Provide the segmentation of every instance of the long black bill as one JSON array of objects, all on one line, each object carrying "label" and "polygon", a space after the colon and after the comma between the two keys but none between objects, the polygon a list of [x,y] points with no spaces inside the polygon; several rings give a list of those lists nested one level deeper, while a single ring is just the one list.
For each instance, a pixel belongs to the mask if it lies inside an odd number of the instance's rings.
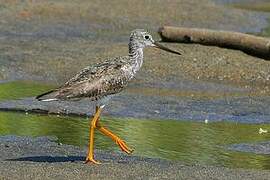
[{"label": "long black bill", "polygon": [[168,52],[169,52],[180,55],[182,54],[178,52],[170,49],[164,46],[157,42],[152,43],[155,45],[154,47],[164,50]]}]

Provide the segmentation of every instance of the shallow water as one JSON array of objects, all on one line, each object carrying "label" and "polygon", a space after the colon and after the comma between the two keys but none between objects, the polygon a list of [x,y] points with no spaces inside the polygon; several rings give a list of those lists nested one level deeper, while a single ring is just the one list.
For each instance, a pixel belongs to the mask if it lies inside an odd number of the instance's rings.
[{"label": "shallow water", "polygon": [[[270,169],[270,156],[264,155],[257,155],[250,153],[244,153],[231,151],[227,150],[226,146],[236,143],[264,141],[270,138],[268,134],[259,134],[258,130],[260,127],[264,129],[270,129],[270,124],[242,124],[222,122],[208,123],[209,124],[183,121],[163,120],[124,119],[122,118],[103,117],[101,121],[107,127],[124,139],[130,147],[134,149],[134,155],[150,157],[154,157],[172,160],[180,160],[184,162],[192,164],[196,163],[220,166],[265,169]],[[42,136],[56,136],[61,143],[87,147],[88,131],[88,127],[89,121],[85,118],[80,118],[42,115],[4,112],[0,112],[0,134],[3,135],[13,134],[11,135]],[[100,149],[114,151],[120,151],[116,145],[108,138],[97,132],[96,135],[95,148]]]},{"label": "shallow water", "polygon": [[24,97],[29,97],[40,94],[40,93],[45,92],[54,87],[51,85],[44,84],[26,81],[11,81],[9,82],[1,83],[0,92],[0,100],[5,100],[16,99]]},{"label": "shallow water", "polygon": [[[199,122],[184,121],[183,119],[173,120],[122,118],[103,116],[101,122],[110,129],[126,141],[129,146],[135,150],[133,155],[161,158],[171,160],[178,160],[192,164],[196,163],[220,166],[265,169],[270,169],[270,156],[264,155],[256,155],[252,153],[245,153],[228,150],[227,146],[232,144],[265,141],[269,140],[269,134],[259,134],[258,131],[261,128],[270,130],[270,124],[245,124],[234,122],[225,122],[227,121],[205,123]],[[46,115],[32,114],[28,112],[22,113],[0,112],[0,135],[48,136],[56,136],[61,143],[74,145],[83,147],[87,146],[89,122],[87,118],[70,117],[66,116]],[[1,84],[0,88],[0,92],[3,92],[0,97],[1,100],[17,99],[23,96],[34,96],[47,90],[53,86],[28,82],[22,82],[16,81]],[[118,147],[108,138],[97,132],[95,145],[97,149],[113,151],[120,151]]]}]

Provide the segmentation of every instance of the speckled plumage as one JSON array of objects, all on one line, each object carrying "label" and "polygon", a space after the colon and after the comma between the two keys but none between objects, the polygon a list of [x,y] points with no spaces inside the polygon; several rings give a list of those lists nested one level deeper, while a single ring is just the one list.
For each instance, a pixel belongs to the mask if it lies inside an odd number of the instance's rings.
[{"label": "speckled plumage", "polygon": [[122,57],[114,58],[102,63],[91,66],[89,66],[84,69],[74,77],[67,82],[60,88],[56,89],[51,95],[54,95],[48,98],[55,98],[61,100],[73,99],[90,98],[90,100],[99,100],[105,96],[117,93],[121,91],[128,83],[128,81],[135,75],[128,70],[132,68],[132,63],[129,62],[129,57]]},{"label": "speckled plumage", "polygon": [[143,47],[150,46],[159,47],[165,50],[175,53],[180,54],[161,46],[156,46],[154,41],[149,33],[143,30],[135,30],[131,32],[129,46],[129,55],[127,56],[118,57],[106,60],[106,61],[95,65],[86,67],[74,77],[68,81],[61,87],[41,95],[37,96],[37,99],[42,101],[59,100],[76,100],[84,98],[88,98],[91,100],[100,100],[108,96],[118,93],[124,89],[127,85],[130,80],[134,77],[137,71],[141,68],[143,61]]},{"label": "speckled plumage", "polygon": [[95,100],[96,104],[96,111],[91,121],[89,128],[89,142],[88,151],[85,162],[86,163],[101,164],[94,159],[94,133],[96,129],[112,139],[122,150],[128,154],[131,154],[133,150],[127,146],[125,142],[116,135],[99,123],[100,119],[101,109],[105,106],[112,95],[118,93],[123,90],[141,67],[143,63],[143,48],[147,46],[153,46],[174,53],[181,54],[177,52],[169,49],[155,42],[154,41],[149,33],[142,30],[135,30],[131,32],[129,46],[129,55],[115,58],[109,59],[102,63],[87,67],[67,82],[61,87],[38,96],[36,98],[41,101],[68,100],[73,100],[85,98],[89,98],[91,100]]}]

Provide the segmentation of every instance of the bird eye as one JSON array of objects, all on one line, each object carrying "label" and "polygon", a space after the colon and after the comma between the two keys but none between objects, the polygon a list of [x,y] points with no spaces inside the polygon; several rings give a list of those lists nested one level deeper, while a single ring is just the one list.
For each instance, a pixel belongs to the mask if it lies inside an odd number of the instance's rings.
[{"label": "bird eye", "polygon": [[150,38],[147,34],[144,38],[147,40]]}]

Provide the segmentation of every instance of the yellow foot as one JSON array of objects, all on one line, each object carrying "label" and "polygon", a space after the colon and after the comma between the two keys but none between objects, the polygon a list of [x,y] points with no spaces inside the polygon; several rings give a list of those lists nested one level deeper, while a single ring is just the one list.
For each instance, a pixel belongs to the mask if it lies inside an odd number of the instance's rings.
[{"label": "yellow foot", "polygon": [[119,138],[117,138],[116,141],[117,145],[118,144],[122,151],[127,152],[125,153],[130,154],[134,151],[128,147],[124,141]]},{"label": "yellow foot", "polygon": [[85,164],[92,163],[93,164],[97,164],[97,165],[101,164],[101,163],[97,161],[92,158],[88,158],[88,156],[85,161]]}]

